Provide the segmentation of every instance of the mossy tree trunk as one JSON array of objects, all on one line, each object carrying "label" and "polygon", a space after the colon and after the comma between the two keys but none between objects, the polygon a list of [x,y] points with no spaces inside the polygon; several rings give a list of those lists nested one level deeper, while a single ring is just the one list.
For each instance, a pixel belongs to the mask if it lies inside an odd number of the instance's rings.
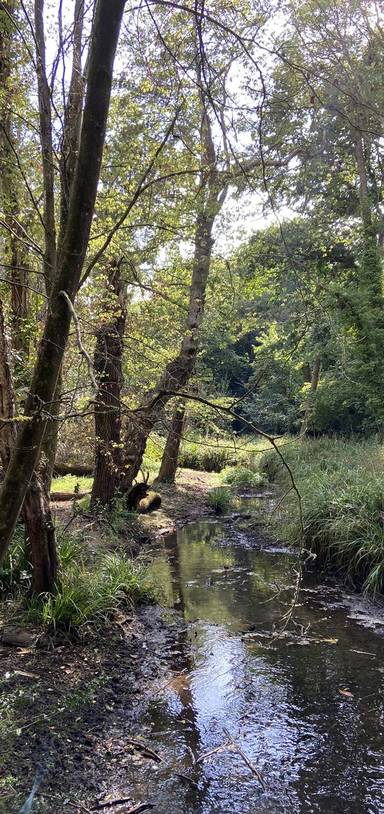
[{"label": "mossy tree trunk", "polygon": [[121,430],[121,390],[123,382],[122,369],[123,340],[126,318],[126,288],[121,276],[121,263],[112,260],[108,271],[106,307],[111,309],[111,302],[115,306],[113,318],[97,330],[94,356],[94,371],[98,389],[95,399],[94,415],[95,421],[95,467],[91,501],[92,508],[108,505],[114,497],[119,481],[122,465]]},{"label": "mossy tree trunk", "polygon": [[171,420],[171,426],[167,438],[158,475],[157,480],[163,482],[174,483],[176,474],[180,446],[184,424],[185,414],[185,401],[179,400],[175,405]]},{"label": "mossy tree trunk", "polygon": [[[27,259],[23,230],[19,220],[21,207],[20,203],[21,187],[14,169],[14,157],[17,153],[13,142],[12,129],[11,96],[12,90],[11,57],[14,29],[0,25],[0,48],[2,56],[0,67],[1,84],[5,91],[2,108],[1,151],[2,198],[8,230],[8,251],[6,256],[11,288],[11,330],[16,384],[25,383],[25,363],[29,349],[27,326],[28,320],[28,309],[27,286],[28,282]],[[32,590],[37,593],[55,591],[57,581],[57,564],[54,529],[50,511],[49,496],[40,475],[34,472],[27,490],[22,509],[22,515],[25,526],[25,541],[32,567]],[[5,333],[4,319],[2,313],[0,330],[2,335],[1,346],[0,374],[2,395],[9,391],[3,408],[10,421],[14,414],[14,390]],[[7,468],[16,438],[15,425],[9,425],[2,446],[3,467]],[[7,9],[9,14],[16,15],[16,4],[9,3]],[[50,264],[50,275],[54,270]],[[8,367],[8,378],[4,375]],[[51,176],[53,171],[51,163]]]},{"label": "mossy tree trunk", "polygon": [[71,314],[63,291],[73,303],[77,291],[87,248],[97,192],[111,91],[113,66],[125,0],[98,0],[92,30],[87,79],[87,88],[77,157],[68,205],[68,215],[65,229],[60,238],[55,267],[54,279],[43,336],[37,357],[32,381],[26,402],[24,419],[20,427],[0,495],[0,562],[5,555],[29,485],[38,462],[51,405],[54,399],[70,328]]}]

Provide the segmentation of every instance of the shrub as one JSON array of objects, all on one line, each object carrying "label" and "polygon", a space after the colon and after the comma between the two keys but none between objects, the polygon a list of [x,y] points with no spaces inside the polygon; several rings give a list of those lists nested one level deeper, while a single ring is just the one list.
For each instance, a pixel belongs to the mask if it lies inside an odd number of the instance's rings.
[{"label": "shrub", "polygon": [[92,571],[83,564],[71,567],[62,574],[60,588],[54,596],[39,596],[28,600],[24,614],[26,620],[54,631],[58,629],[76,634],[87,625],[105,625],[116,610],[122,606],[131,606],[137,602],[148,600],[151,592],[144,585],[142,572],[138,571],[124,554],[105,554],[95,564]]},{"label": "shrub", "polygon": [[262,487],[266,485],[267,480],[265,476],[259,472],[255,472],[248,468],[240,466],[241,467],[226,467],[222,473],[223,482],[238,487],[242,486],[257,487]]},{"label": "shrub", "polygon": [[207,445],[195,442],[188,442],[182,446],[179,457],[179,466],[195,470],[200,470],[210,472],[220,472],[234,457],[234,450],[223,446]]},{"label": "shrub", "polygon": [[213,509],[216,514],[223,514],[229,509],[231,502],[231,494],[229,490],[223,487],[217,487],[209,492],[207,496],[207,502],[209,506]]}]

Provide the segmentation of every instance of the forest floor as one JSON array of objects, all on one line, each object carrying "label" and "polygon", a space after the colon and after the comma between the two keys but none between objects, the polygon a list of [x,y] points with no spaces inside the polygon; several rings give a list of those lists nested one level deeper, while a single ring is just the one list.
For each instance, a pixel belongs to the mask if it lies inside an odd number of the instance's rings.
[{"label": "forest floor", "polygon": [[[128,796],[123,787],[124,767],[127,761],[156,761],[142,730],[137,731],[136,711],[143,701],[161,692],[162,679],[167,684],[171,661],[173,671],[177,662],[177,642],[183,627],[182,619],[175,611],[148,604],[133,612],[118,612],[111,626],[104,630],[88,631],[84,640],[76,642],[63,639],[55,642],[45,636],[35,644],[18,647],[0,645],[2,664],[0,683],[0,735],[2,743],[2,769],[0,783],[0,814],[18,814],[36,779],[43,779],[32,811],[54,814],[89,811],[108,795],[114,799]],[[161,485],[162,506],[160,511],[138,518],[138,526],[151,543],[184,523],[213,514],[206,501],[208,491],[219,483],[215,474],[185,470],[180,473],[175,486]],[[56,502],[52,507],[57,519],[63,523],[72,517],[72,504]],[[78,532],[87,526],[87,520],[75,518]],[[131,810],[129,804],[122,809],[113,807],[114,812]],[[91,536],[94,544],[98,532],[95,528]]]}]

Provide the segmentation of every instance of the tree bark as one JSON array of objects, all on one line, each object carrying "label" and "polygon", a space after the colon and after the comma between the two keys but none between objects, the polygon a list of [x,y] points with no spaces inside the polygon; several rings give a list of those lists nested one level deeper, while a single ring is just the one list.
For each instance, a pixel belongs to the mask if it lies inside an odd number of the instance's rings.
[{"label": "tree bark", "polygon": [[0,298],[0,423],[0,461],[5,472],[9,462],[11,451],[15,441],[16,435],[15,425],[13,421],[15,414],[15,403],[12,376],[10,362],[10,348],[6,330],[4,315],[3,303]]},{"label": "tree bark", "polygon": [[59,247],[56,273],[42,340],[25,409],[25,419],[20,428],[0,495],[0,562],[5,555],[30,482],[38,461],[51,404],[54,397],[69,333],[71,314],[62,291],[73,301],[76,294],[88,244],[98,185],[111,91],[113,66],[125,0],[98,0],[96,8],[91,41],[88,80],[79,150],[69,204],[67,225]]},{"label": "tree bark", "polygon": [[185,413],[185,402],[181,399],[176,405],[174,409],[171,421],[171,426],[168,435],[162,458],[160,469],[156,480],[162,482],[174,483],[177,469],[179,452],[184,423]]},{"label": "tree bark", "polygon": [[26,546],[32,566],[32,579],[31,590],[32,594],[55,593],[57,589],[58,575],[58,565],[55,536],[55,531],[50,508],[49,497],[39,474],[34,471],[24,500],[22,513],[26,530],[25,538]]},{"label": "tree bark", "polygon": [[210,121],[205,98],[202,90],[200,94],[201,112],[201,134],[202,152],[200,186],[195,233],[193,268],[186,328],[179,353],[167,366],[155,389],[146,395],[144,406],[133,412],[127,421],[125,440],[125,454],[121,485],[124,491],[129,489],[141,466],[149,434],[159,420],[166,404],[172,396],[166,391],[177,391],[186,385],[193,372],[198,351],[199,331],[204,312],[206,289],[211,261],[212,248],[214,241],[212,236],[215,220],[224,202],[229,182],[223,179],[217,169],[217,162]]},{"label": "tree bark", "polygon": [[95,400],[95,472],[91,500],[92,508],[108,505],[114,497],[119,481],[122,465],[121,430],[121,390],[123,382],[122,367],[123,340],[126,318],[126,288],[121,278],[120,264],[115,261],[110,266],[108,274],[107,299],[111,305],[111,291],[117,300],[117,311],[110,322],[101,326],[97,331],[94,358],[94,369],[98,390]]},{"label": "tree bark", "polygon": [[14,40],[14,29],[11,17],[16,13],[16,3],[12,0],[8,0],[7,13],[0,2],[0,87],[2,92],[0,110],[0,188],[7,232],[5,239],[5,268],[10,269],[9,280],[11,288],[11,311],[13,346],[15,353],[14,367],[17,378],[22,373],[29,348],[29,342],[26,328],[28,312],[27,279],[27,252],[20,223],[20,189],[14,168],[15,157],[12,134],[11,104],[13,91],[11,79],[11,58]]},{"label": "tree bark", "polygon": [[314,360],[312,367],[310,369],[310,387],[306,401],[304,410],[303,425],[303,432],[306,432],[308,425],[313,404],[314,397],[317,390],[320,378],[321,366],[321,358],[318,354]]}]

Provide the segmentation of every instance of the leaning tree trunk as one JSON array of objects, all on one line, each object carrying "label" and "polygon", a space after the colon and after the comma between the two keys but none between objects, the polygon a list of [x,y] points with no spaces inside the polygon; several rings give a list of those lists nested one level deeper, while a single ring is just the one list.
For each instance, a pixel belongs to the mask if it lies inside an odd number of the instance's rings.
[{"label": "leaning tree trunk", "polygon": [[[19,218],[21,208],[20,199],[20,185],[14,169],[14,153],[11,111],[11,59],[13,32],[8,30],[1,13],[0,20],[0,65],[1,85],[6,91],[2,98],[2,124],[0,141],[1,196],[8,231],[6,245],[11,291],[11,330],[14,355],[14,374],[16,383],[25,383],[25,364],[29,349],[27,330],[28,307],[27,288],[27,255],[24,243],[24,234]],[[28,486],[22,510],[22,516],[25,527],[25,542],[32,569],[32,590],[36,593],[55,591],[57,580],[57,563],[54,530],[51,517],[48,492],[44,488],[41,477],[34,472]],[[1,321],[1,386],[3,398],[7,389],[7,403],[3,405],[2,416],[14,417],[14,391],[5,337],[3,315]],[[8,465],[12,449],[16,439],[15,425],[8,426],[8,434],[3,434],[1,454],[4,470]],[[8,5],[8,12],[15,14],[16,6],[13,2]],[[8,380],[4,376],[7,366],[9,371]]]},{"label": "leaning tree trunk", "polygon": [[95,400],[94,414],[95,424],[95,472],[91,498],[91,507],[108,505],[115,495],[119,481],[122,465],[121,430],[121,390],[123,381],[122,367],[123,340],[126,318],[126,288],[121,278],[120,263],[112,262],[109,270],[107,291],[114,294],[113,300],[118,299],[118,310],[112,321],[101,326],[97,331],[94,358],[94,371],[98,389]]},{"label": "leaning tree trunk", "polygon": [[215,216],[217,212],[217,191],[214,185],[208,199],[209,203],[198,216],[195,237],[195,250],[187,325],[179,354],[169,363],[155,390],[147,394],[145,405],[137,410],[132,412],[127,421],[126,429],[124,467],[121,484],[124,491],[128,490],[141,467],[148,437],[161,417],[165,406],[172,396],[187,384],[193,372],[198,350],[198,332],[204,312],[205,294],[210,266],[213,241],[212,234]]},{"label": "leaning tree trunk", "polygon": [[50,407],[54,397],[70,329],[71,315],[66,296],[73,302],[77,291],[88,244],[99,179],[111,90],[114,58],[125,4],[124,0],[98,0],[93,26],[87,80],[87,90],[79,149],[69,203],[66,228],[61,240],[57,260],[57,267],[45,327],[25,408],[25,419],[21,424],[0,495],[0,562],[5,555],[31,479],[38,462]]},{"label": "leaning tree trunk", "polygon": [[128,490],[140,469],[148,438],[155,425],[160,419],[167,403],[179,390],[187,384],[193,372],[198,351],[199,331],[204,312],[206,289],[211,261],[212,248],[214,241],[212,236],[215,219],[220,211],[225,199],[229,181],[221,180],[217,167],[217,162],[210,121],[203,92],[201,90],[201,140],[203,147],[201,163],[202,167],[198,200],[198,212],[196,221],[192,275],[187,322],[179,354],[168,365],[154,390],[146,394],[143,406],[132,412],[127,422],[125,441],[125,454],[121,485],[124,491]]},{"label": "leaning tree trunk", "polygon": [[177,469],[179,452],[183,429],[185,416],[185,402],[181,400],[176,403],[172,416],[171,424],[163,454],[160,469],[156,480],[163,482],[174,483]]}]

